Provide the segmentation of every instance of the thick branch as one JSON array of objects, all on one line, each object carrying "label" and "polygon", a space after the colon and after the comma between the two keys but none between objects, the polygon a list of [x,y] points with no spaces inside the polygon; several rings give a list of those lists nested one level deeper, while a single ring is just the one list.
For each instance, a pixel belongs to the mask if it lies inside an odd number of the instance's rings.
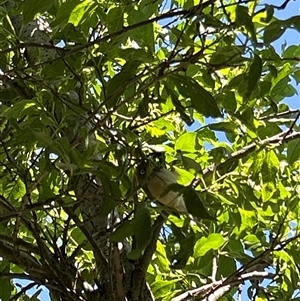
[{"label": "thick branch", "polygon": [[223,280],[216,281],[210,284],[201,287],[196,289],[190,290],[172,299],[172,301],[182,301],[190,299],[190,298],[205,294],[207,292],[214,290],[213,293],[207,295],[202,301],[215,301],[217,300],[230,290],[230,289],[247,280],[260,279],[258,280],[265,279],[272,279],[277,275],[267,272],[254,271],[254,272],[242,274],[239,278],[234,280],[229,284],[224,284],[225,281]]}]

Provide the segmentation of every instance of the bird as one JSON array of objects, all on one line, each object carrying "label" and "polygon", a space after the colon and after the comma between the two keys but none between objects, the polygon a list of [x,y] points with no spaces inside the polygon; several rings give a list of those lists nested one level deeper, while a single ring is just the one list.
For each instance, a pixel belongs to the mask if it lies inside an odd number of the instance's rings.
[{"label": "bird", "polygon": [[168,189],[168,185],[174,184],[178,184],[178,175],[175,171],[171,171],[165,168],[160,167],[155,165],[152,161],[143,161],[137,168],[137,177],[139,184],[145,191],[148,195],[156,200],[163,205],[180,213],[188,213],[183,196],[179,191],[175,191]]}]

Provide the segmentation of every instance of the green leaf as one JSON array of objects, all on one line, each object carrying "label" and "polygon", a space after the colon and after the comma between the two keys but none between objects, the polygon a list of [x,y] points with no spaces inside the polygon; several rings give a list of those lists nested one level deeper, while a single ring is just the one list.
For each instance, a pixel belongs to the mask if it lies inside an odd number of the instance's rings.
[{"label": "green leaf", "polygon": [[222,247],[226,240],[225,240],[221,234],[216,233],[212,233],[207,237],[202,237],[201,239],[197,241],[194,247],[194,255],[195,259],[197,257],[203,256],[208,252],[211,250],[218,250]]},{"label": "green leaf", "polygon": [[215,132],[214,132],[207,127],[204,127],[198,131],[199,135],[198,138],[200,141],[200,138],[203,143],[204,141],[214,145],[218,140],[216,136]]},{"label": "green leaf", "polygon": [[282,22],[278,20],[273,22],[265,28],[263,35],[264,43],[266,44],[270,44],[281,37],[284,32],[285,32],[286,28],[282,26]]},{"label": "green leaf", "polygon": [[200,149],[200,146],[197,137],[198,136],[197,133],[193,132],[187,132],[189,133],[185,133],[179,137],[176,141],[175,146],[175,150],[179,150],[185,152],[194,152]]},{"label": "green leaf", "polygon": [[119,53],[120,57],[121,57],[126,61],[133,61],[137,59],[137,58],[142,61],[142,62],[147,63],[153,62],[154,59],[151,53],[147,52],[143,49],[129,48],[125,48],[127,49],[120,49],[118,53]]},{"label": "green leaf", "polygon": [[[138,27],[130,31],[130,38],[138,44],[141,48],[145,49],[150,53],[154,53],[155,51],[154,32],[154,28],[153,24],[149,24],[142,26],[138,26]],[[140,10],[131,10],[127,17],[128,25],[131,25],[136,24],[140,22],[143,22],[149,18],[146,13],[145,13]],[[150,4],[148,3],[147,7]]]},{"label": "green leaf", "polygon": [[142,63],[142,62],[138,60],[134,60],[134,61],[127,62],[122,68],[122,70],[111,79],[108,84],[107,91],[107,97],[106,104],[107,102],[107,107],[110,108],[114,107],[118,101],[128,85],[136,75],[138,66]]},{"label": "green leaf", "polygon": [[208,126],[211,130],[218,131],[226,132],[231,133],[237,133],[237,127],[234,123],[230,122],[220,122],[216,123],[213,123],[208,125]]},{"label": "green leaf", "polygon": [[233,258],[228,257],[223,255],[220,255],[218,259],[218,266],[217,275],[217,279],[223,279],[231,275],[236,271],[237,267],[236,260]]},{"label": "green leaf", "polygon": [[132,221],[126,220],[120,224],[120,225],[110,236],[110,241],[115,243],[120,242],[126,238],[132,236],[134,233],[134,229]]},{"label": "green leaf", "polygon": [[187,35],[182,32],[182,31],[175,27],[173,27],[171,31],[171,35],[170,39],[172,43],[176,43],[176,41],[180,40],[179,45],[180,45],[184,47],[188,47],[188,46],[192,47],[194,46],[194,42],[192,38],[191,38]]},{"label": "green leaf", "polygon": [[252,210],[246,210],[240,207],[239,206],[238,210],[240,214],[241,220],[241,225],[246,228],[252,229],[256,224],[257,226],[257,212],[255,212]]},{"label": "green leaf", "polygon": [[193,119],[189,116],[186,113],[187,108],[183,106],[179,99],[178,100],[178,96],[172,88],[167,84],[166,83],[165,88],[167,92],[171,97],[172,102],[173,104],[176,108],[177,112],[179,112],[181,119],[189,126],[191,126],[193,122]]},{"label": "green leaf", "polygon": [[287,162],[288,162],[290,166],[300,158],[300,140],[298,139],[296,140],[295,140],[288,142],[287,149]]},{"label": "green leaf", "polygon": [[43,67],[42,73],[44,78],[47,79],[51,79],[56,80],[57,78],[65,76],[67,71],[63,62],[59,60],[60,61],[55,61],[50,65],[46,65],[44,69]]},{"label": "green leaf", "polygon": [[272,20],[274,13],[274,9],[273,5],[269,5],[267,4],[265,5],[266,7],[266,19],[265,17],[264,22],[268,23]]},{"label": "green leaf", "polygon": [[229,255],[233,258],[239,258],[243,257],[244,253],[244,250],[243,245],[240,240],[235,240],[232,236],[228,242],[229,243],[225,246],[229,248]]},{"label": "green leaf", "polygon": [[248,129],[252,131],[252,133],[248,133],[252,135],[252,138],[256,137],[255,132],[256,132],[256,128],[258,124],[257,124],[255,119],[254,116],[253,110],[252,110],[249,108],[247,108],[241,115],[240,112],[237,112],[235,115],[235,117],[239,119],[244,125],[248,127]]},{"label": "green leaf", "polygon": [[263,170],[262,176],[265,182],[275,182],[276,176],[277,175],[280,163],[277,156],[273,150],[272,150],[267,151],[267,152],[262,165],[262,172]]},{"label": "green leaf", "polygon": [[51,27],[54,28],[59,26],[60,27],[61,27],[67,24],[70,17],[70,15],[74,9],[75,9],[78,4],[78,1],[76,0],[68,0],[58,7],[58,9],[55,20],[51,23]]},{"label": "green leaf", "polygon": [[202,219],[206,219],[213,220],[214,218],[210,215],[205,207],[202,202],[199,195],[195,190],[190,187],[186,187],[184,191],[183,196],[185,203],[187,209],[190,214],[197,218]]},{"label": "green leaf", "polygon": [[245,6],[238,5],[236,8],[236,24],[238,27],[243,25],[250,34],[252,39],[256,44],[257,42],[255,28],[251,18],[248,13],[248,8],[249,7]]},{"label": "green leaf", "polygon": [[[15,289],[11,282],[11,279],[3,277],[1,277],[0,280],[0,300],[4,301],[8,301],[12,299],[11,298],[12,294]],[[5,274],[10,272],[9,269],[8,265],[6,268],[1,270],[2,271],[0,272]]]},{"label": "green leaf", "polygon": [[157,242],[155,255],[157,256],[157,260],[155,260],[155,264],[157,264],[158,265],[160,270],[165,273],[169,272],[169,269],[170,263],[168,259],[164,244],[159,240]]},{"label": "green leaf", "polygon": [[247,75],[247,90],[245,94],[245,96],[246,98],[250,96],[257,85],[260,79],[262,71],[262,61],[260,57],[258,55],[254,54],[254,59],[251,65],[250,64],[249,72]]},{"label": "green leaf", "polygon": [[253,234],[248,234],[250,235],[246,235],[243,240],[246,246],[250,246],[250,248],[254,248],[254,249],[258,247],[261,243],[260,239],[255,235]]},{"label": "green leaf", "polygon": [[244,47],[240,46],[217,46],[215,50],[211,56],[209,63],[209,64],[214,65],[218,65],[239,64],[246,60],[241,56],[244,52]]},{"label": "green leaf", "polygon": [[215,81],[211,75],[210,73],[209,73],[205,70],[203,70],[202,73],[202,78],[204,83],[212,89],[216,88],[215,87]]},{"label": "green leaf", "polygon": [[26,193],[26,187],[23,181],[19,178],[18,178],[14,186],[12,191],[14,198],[14,199],[18,199],[23,197]]},{"label": "green leaf", "polygon": [[95,3],[93,0],[85,0],[81,2],[79,3],[81,4],[76,5],[72,11],[71,12],[68,22],[74,25],[75,27],[79,25],[85,19],[89,18],[92,13],[92,11],[96,8]]},{"label": "green leaf", "polygon": [[137,248],[139,249],[134,249],[130,251],[127,255],[127,258],[131,260],[135,260],[139,259],[142,255],[142,249]]},{"label": "green leaf", "polygon": [[116,6],[118,7],[113,7],[108,11],[106,20],[109,33],[112,33],[120,30],[123,26],[123,16],[124,8],[120,6]]},{"label": "green leaf", "polygon": [[291,72],[291,68],[290,63],[285,63],[281,68],[277,68],[278,72],[277,71],[277,76],[272,78],[272,85],[274,86],[280,82],[280,81],[289,76]]},{"label": "green leaf", "polygon": [[236,110],[237,106],[237,101],[235,95],[232,91],[226,91],[225,93],[219,94],[216,97],[216,99],[217,103],[221,104],[226,111],[229,112],[233,112]]},{"label": "green leaf", "polygon": [[205,14],[203,15],[203,19],[202,23],[207,27],[222,28],[223,24],[218,18],[213,16],[210,14]]},{"label": "green leaf", "polygon": [[70,145],[69,141],[66,137],[55,140],[52,144],[52,148],[54,152],[56,152],[59,157],[65,161],[64,163],[66,163],[70,161],[69,158]]},{"label": "green leaf", "polygon": [[39,144],[39,146],[46,147],[51,146],[51,145],[53,141],[49,135],[48,133],[39,132],[33,131],[33,134],[37,140],[37,141]]},{"label": "green leaf", "polygon": [[193,174],[198,173],[200,173],[202,170],[200,165],[194,160],[186,156],[182,156],[181,158],[184,168],[188,171],[192,172]]},{"label": "green leaf", "polygon": [[36,104],[33,100],[29,100],[25,99],[26,100],[21,100],[16,103],[11,107],[6,109],[3,114],[6,118],[10,119],[11,118],[21,118],[27,114],[30,110],[34,111],[33,108],[34,106],[35,108]]},{"label": "green leaf", "polygon": [[286,58],[290,58],[292,59],[296,57],[300,57],[300,45],[290,45],[287,49],[286,48],[282,54],[282,57]]},{"label": "green leaf", "polygon": [[298,85],[300,82],[300,70],[296,70],[293,74],[290,75],[293,76],[293,77],[296,81]]},{"label": "green leaf", "polygon": [[[156,297],[161,296],[162,296],[168,291],[169,291],[174,288],[174,284],[175,284],[180,280],[178,279],[174,279],[176,280],[162,281],[156,281],[152,284],[151,288],[153,293],[154,293]],[[159,291],[159,295],[158,293]]]},{"label": "green leaf", "polygon": [[299,33],[300,31],[300,17],[297,15],[292,17],[291,16],[290,21],[291,25],[290,26],[291,28],[295,28]]},{"label": "green leaf", "polygon": [[[118,205],[118,203],[112,200],[110,199],[112,198],[105,198],[104,196],[103,205],[102,203],[101,214],[100,212],[101,217],[105,217],[106,216],[110,213],[111,213],[114,208]],[[111,188],[111,187],[112,186],[108,187]],[[110,189],[109,189],[110,191],[112,190]]]},{"label": "green leaf", "polygon": [[78,228],[76,228],[72,230],[71,235],[72,239],[74,239],[76,241],[77,245],[83,244],[86,240],[86,238],[82,231]]},{"label": "green leaf", "polygon": [[171,267],[175,269],[182,269],[185,267],[190,256],[192,256],[195,242],[195,236],[193,232],[187,234],[187,236],[183,237],[179,240],[180,246],[180,247],[179,251],[175,254],[174,258],[174,262]]},{"label": "green leaf", "polygon": [[288,84],[290,80],[291,79],[287,76],[282,79],[273,87],[271,91],[271,95],[275,97],[276,96],[285,96],[284,93],[284,91]]},{"label": "green leaf", "polygon": [[107,215],[111,210],[108,209],[113,209],[118,203],[116,202],[120,200],[122,195],[118,182],[114,181],[111,177],[106,174],[101,173],[96,171],[96,173],[94,170],[94,174],[98,176],[101,181],[102,187],[103,185],[104,195],[109,197],[105,198],[104,202],[104,206],[102,209],[104,215],[105,213],[104,214],[105,211]]},{"label": "green leaf", "polygon": [[258,86],[259,94],[256,96],[259,98],[261,98],[269,94],[269,93],[271,89],[271,84],[272,86],[271,82],[267,81],[260,81],[258,82]]},{"label": "green leaf", "polygon": [[193,108],[199,113],[204,115],[206,117],[220,117],[222,116],[217,105],[215,100],[211,94],[202,87],[201,87],[197,81],[189,77],[181,75],[170,75],[169,78],[174,84],[180,93],[183,97],[190,98],[192,103]]},{"label": "green leaf", "polygon": [[[229,157],[230,155],[230,154],[227,149],[228,148],[222,147],[216,147],[209,151],[210,157],[212,157],[215,164],[217,164],[221,163],[222,159],[225,157]],[[230,165],[229,163],[226,169],[226,172],[229,172],[230,170],[234,170],[237,165],[237,160],[233,160]]]},{"label": "green leaf", "polygon": [[151,238],[152,233],[151,224],[151,218],[149,210],[145,202],[142,202],[136,206],[136,211],[135,216],[132,222],[133,229],[134,231],[134,235],[136,239],[136,244],[137,242],[136,248],[142,250],[146,247],[148,243]]},{"label": "green leaf", "polygon": [[23,5],[23,9],[24,23],[29,23],[27,22],[32,21],[37,13],[42,13],[48,10],[52,7],[53,3],[53,0],[26,0]]}]

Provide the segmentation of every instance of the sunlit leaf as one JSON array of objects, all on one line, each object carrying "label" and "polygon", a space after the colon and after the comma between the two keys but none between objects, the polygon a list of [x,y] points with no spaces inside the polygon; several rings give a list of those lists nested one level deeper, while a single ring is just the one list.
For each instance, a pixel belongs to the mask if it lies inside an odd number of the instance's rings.
[{"label": "sunlit leaf", "polygon": [[26,188],[24,182],[20,179],[18,179],[15,186],[13,188],[13,194],[15,199],[18,199],[23,197],[26,193]]},{"label": "sunlit leaf", "polygon": [[185,133],[184,135],[180,136],[178,140],[176,141],[175,148],[178,150],[185,151],[189,152],[194,151],[199,148],[199,145],[197,139],[197,133],[192,133]]},{"label": "sunlit leaf", "polygon": [[[85,0],[74,6],[76,7],[72,10],[68,21],[76,26],[81,22],[82,22],[83,18],[87,18],[87,14],[93,12],[90,10],[93,6],[93,1],[91,0]],[[95,10],[95,7],[94,8]]]},{"label": "sunlit leaf", "polygon": [[216,250],[220,249],[225,242],[225,240],[221,234],[216,233],[212,233],[207,237],[203,237],[195,244],[194,251],[194,255],[195,257],[199,257],[205,255],[208,251],[212,250]]}]

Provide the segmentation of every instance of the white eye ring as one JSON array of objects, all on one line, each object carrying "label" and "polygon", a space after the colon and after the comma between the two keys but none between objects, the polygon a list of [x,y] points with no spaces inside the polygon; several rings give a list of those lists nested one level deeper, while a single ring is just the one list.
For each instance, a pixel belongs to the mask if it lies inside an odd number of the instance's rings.
[{"label": "white eye ring", "polygon": [[140,175],[145,175],[146,171],[146,169],[144,167],[141,171],[140,169]]}]

